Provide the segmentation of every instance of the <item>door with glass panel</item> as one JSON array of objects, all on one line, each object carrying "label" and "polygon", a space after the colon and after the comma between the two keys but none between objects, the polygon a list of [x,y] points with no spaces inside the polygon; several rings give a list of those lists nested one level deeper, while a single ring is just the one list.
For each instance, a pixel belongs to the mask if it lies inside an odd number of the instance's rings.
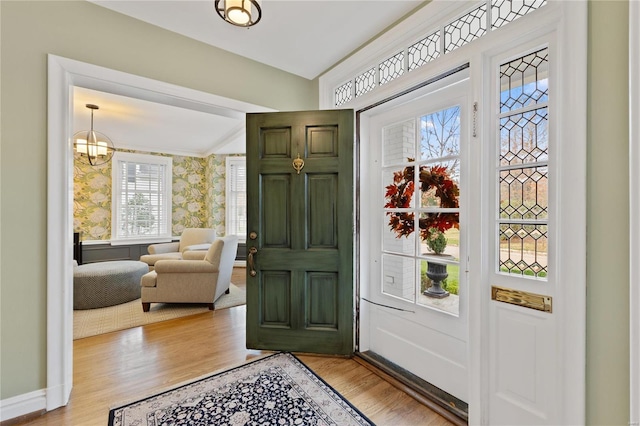
[{"label": "door with glass panel", "polygon": [[467,357],[468,285],[465,272],[467,255],[467,192],[471,186],[467,173],[469,120],[467,95],[468,79],[460,73],[423,94],[413,93],[413,100],[406,102],[398,101],[368,115],[368,141],[362,144],[363,160],[361,183],[363,198],[361,218],[364,236],[361,252],[367,274],[362,281],[361,352],[369,351],[403,368],[461,400],[468,401]]}]

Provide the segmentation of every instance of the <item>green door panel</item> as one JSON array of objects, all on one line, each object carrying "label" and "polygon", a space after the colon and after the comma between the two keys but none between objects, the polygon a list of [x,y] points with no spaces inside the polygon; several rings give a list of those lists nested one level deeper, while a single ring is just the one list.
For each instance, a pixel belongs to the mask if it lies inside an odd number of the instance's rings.
[{"label": "green door panel", "polygon": [[[256,238],[247,240],[248,249],[256,248],[247,271],[247,348],[348,355],[353,353],[354,316],[353,293],[353,144],[353,110],[336,110],[256,114],[247,114],[247,167],[248,233],[255,232]],[[299,156],[305,163],[299,173],[293,168],[293,162]],[[253,266],[255,276],[250,275]]]}]

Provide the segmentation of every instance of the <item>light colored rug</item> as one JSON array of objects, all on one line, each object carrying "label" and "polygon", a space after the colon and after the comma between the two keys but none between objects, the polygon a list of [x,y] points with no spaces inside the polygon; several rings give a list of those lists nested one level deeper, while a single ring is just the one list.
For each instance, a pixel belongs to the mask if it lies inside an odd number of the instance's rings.
[{"label": "light colored rug", "polygon": [[[143,312],[140,299],[126,303],[98,309],[80,310],[75,310],[73,315],[74,327],[73,336],[74,340],[124,329],[206,312],[210,311],[205,304],[169,304],[153,303],[149,312]],[[230,284],[230,294],[221,296],[215,303],[215,309],[217,310],[245,304],[246,300],[245,290]]]},{"label": "light colored rug", "polygon": [[109,414],[109,426],[157,425],[272,425],[365,426],[374,425],[369,419],[314,373],[292,354],[278,353],[211,376],[188,383],[174,389],[112,409]]}]

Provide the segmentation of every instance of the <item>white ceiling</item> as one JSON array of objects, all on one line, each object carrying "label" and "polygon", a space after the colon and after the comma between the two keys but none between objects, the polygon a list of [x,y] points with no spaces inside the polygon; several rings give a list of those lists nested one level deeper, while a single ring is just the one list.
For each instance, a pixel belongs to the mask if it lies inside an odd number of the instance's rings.
[{"label": "white ceiling", "polygon": [[[294,74],[309,79],[313,79],[424,2],[416,0],[261,0],[263,16],[258,24],[248,29],[235,27],[223,21],[215,12],[213,0],[87,0],[98,5]],[[147,151],[203,156],[213,153],[243,152],[244,143],[237,143],[240,138],[244,140],[244,120],[215,115],[76,87],[74,95],[74,131],[89,129],[90,112],[84,105],[91,102],[101,108],[94,113],[94,128],[110,137],[117,147]]]}]

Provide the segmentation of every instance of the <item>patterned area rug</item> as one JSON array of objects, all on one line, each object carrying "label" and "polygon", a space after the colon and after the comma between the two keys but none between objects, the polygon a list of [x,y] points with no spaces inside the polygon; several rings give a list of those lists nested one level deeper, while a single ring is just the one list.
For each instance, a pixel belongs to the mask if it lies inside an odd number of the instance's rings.
[{"label": "patterned area rug", "polygon": [[[74,327],[73,336],[74,340],[115,331],[201,313],[209,311],[205,304],[175,304],[153,303],[149,312],[143,312],[140,299],[126,303],[104,308],[81,310],[75,310],[73,314]],[[224,294],[215,303],[215,310],[246,304],[246,295],[244,290],[231,283],[230,288],[230,294]]]},{"label": "patterned area rug", "polygon": [[113,409],[109,413],[109,426],[121,426],[144,425],[150,426],[171,425],[327,425],[373,425],[373,423],[290,353],[278,353],[227,371],[210,376],[154,396]]}]

